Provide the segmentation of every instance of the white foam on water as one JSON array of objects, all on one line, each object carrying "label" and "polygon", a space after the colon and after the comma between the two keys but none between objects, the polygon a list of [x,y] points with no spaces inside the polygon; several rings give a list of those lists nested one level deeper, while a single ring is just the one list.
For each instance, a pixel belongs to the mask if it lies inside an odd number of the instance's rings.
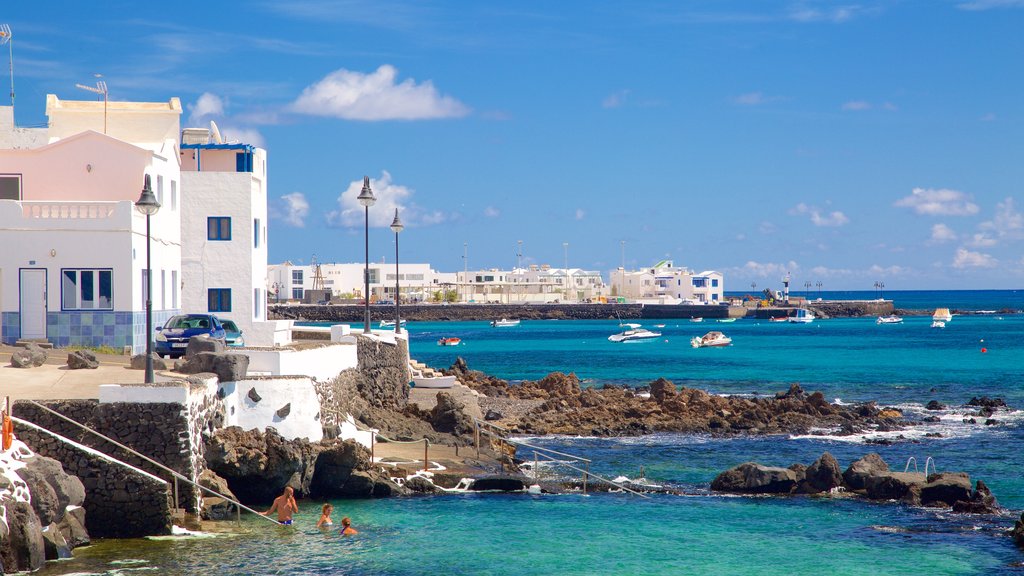
[{"label": "white foam on water", "polygon": [[[170,535],[156,536],[150,536],[144,537],[148,540],[160,541],[165,540],[196,539],[218,538],[226,536],[230,536],[233,534],[221,533],[217,533],[194,531],[174,525],[172,525],[172,532]],[[143,559],[135,562],[145,562]],[[119,562],[128,562],[126,561],[116,561]]]}]

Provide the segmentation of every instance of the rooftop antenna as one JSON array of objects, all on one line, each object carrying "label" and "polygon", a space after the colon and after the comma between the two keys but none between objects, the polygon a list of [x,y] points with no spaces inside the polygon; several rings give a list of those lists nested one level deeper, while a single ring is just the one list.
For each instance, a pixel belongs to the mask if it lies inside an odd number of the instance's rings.
[{"label": "rooftop antenna", "polygon": [[13,39],[11,29],[8,24],[2,24],[0,27],[0,45],[7,44],[9,48],[9,66],[11,82],[10,96],[12,109],[13,109],[15,100],[13,61]]},{"label": "rooftop antenna", "polygon": [[223,144],[223,139],[220,131],[215,121],[211,120],[210,123],[210,130],[214,144]]},{"label": "rooftop antenna", "polygon": [[[107,120],[108,98],[108,90],[105,81],[98,80],[95,88],[81,84],[76,84],[76,87],[96,94],[100,94],[103,96],[104,108],[104,128],[103,133],[107,135]],[[93,74],[97,78],[102,78],[102,74]],[[12,101],[13,99],[13,91],[12,93]]]},{"label": "rooftop antenna", "polygon": [[319,262],[316,255],[314,254],[311,259],[311,265],[313,269],[313,283],[312,290],[325,290],[325,284],[320,263]]}]

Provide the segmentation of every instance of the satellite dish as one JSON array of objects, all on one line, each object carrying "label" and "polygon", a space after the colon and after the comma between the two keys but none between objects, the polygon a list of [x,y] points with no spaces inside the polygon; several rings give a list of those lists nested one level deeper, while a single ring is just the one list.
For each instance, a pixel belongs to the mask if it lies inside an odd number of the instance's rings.
[{"label": "satellite dish", "polygon": [[210,130],[213,140],[214,144],[223,144],[223,139],[218,127],[214,120],[210,120]]}]

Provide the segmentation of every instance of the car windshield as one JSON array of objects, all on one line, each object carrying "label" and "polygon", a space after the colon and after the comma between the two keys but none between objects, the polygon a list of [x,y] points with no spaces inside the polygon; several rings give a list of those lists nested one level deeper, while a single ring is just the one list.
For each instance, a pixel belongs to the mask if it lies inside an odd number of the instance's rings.
[{"label": "car windshield", "polygon": [[221,320],[221,323],[224,329],[229,332],[239,332],[237,325],[233,321],[229,320]]},{"label": "car windshield", "polygon": [[165,326],[168,329],[183,329],[206,328],[210,328],[210,321],[207,317],[182,316],[175,316],[169,319]]}]

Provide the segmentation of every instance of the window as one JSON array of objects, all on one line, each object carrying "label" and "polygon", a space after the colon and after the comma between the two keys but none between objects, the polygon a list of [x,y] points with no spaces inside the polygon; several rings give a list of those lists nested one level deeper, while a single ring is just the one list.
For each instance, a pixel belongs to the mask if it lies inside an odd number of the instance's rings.
[{"label": "window", "polygon": [[12,200],[21,201],[21,175],[11,174],[0,175],[0,200]]},{"label": "window", "polygon": [[292,270],[292,283],[300,284],[303,283],[303,270]]},{"label": "window", "polygon": [[208,311],[213,312],[231,312],[231,289],[219,288],[212,288],[208,290]]},{"label": "window", "polygon": [[236,155],[236,172],[253,172],[253,156],[252,152],[238,152]]},{"label": "window", "polygon": [[171,307],[173,309],[178,309],[178,279],[177,281],[178,272],[175,270],[171,270],[171,296],[172,294]]},{"label": "window", "polygon": [[170,199],[171,203],[170,208],[173,212],[177,210],[177,183],[175,180],[171,180],[170,185]]},{"label": "window", "polygon": [[208,217],[208,240],[221,241],[231,241],[231,217]]},{"label": "window", "polygon": [[712,279],[711,282],[711,286],[714,287],[718,287],[719,283],[718,279]]},{"label": "window", "polygon": [[693,287],[698,288],[703,288],[707,287],[707,278],[703,277],[696,277],[692,279],[692,283]]},{"label": "window", "polygon": [[112,310],[112,270],[62,269],[62,310]]},{"label": "window", "polygon": [[254,290],[254,318],[259,320],[260,314],[260,289],[256,288]]},{"label": "window", "polygon": [[260,248],[260,231],[261,233],[260,224],[260,219],[254,219],[254,224],[253,228],[254,232],[254,248]]},{"label": "window", "polygon": [[296,299],[301,300],[303,297],[303,288],[299,287],[297,288],[293,288],[292,291],[292,299]]},{"label": "window", "polygon": [[163,188],[164,190],[163,181],[163,176],[158,174],[157,179],[157,189],[156,193],[157,197],[157,200],[162,206],[164,202]]}]

